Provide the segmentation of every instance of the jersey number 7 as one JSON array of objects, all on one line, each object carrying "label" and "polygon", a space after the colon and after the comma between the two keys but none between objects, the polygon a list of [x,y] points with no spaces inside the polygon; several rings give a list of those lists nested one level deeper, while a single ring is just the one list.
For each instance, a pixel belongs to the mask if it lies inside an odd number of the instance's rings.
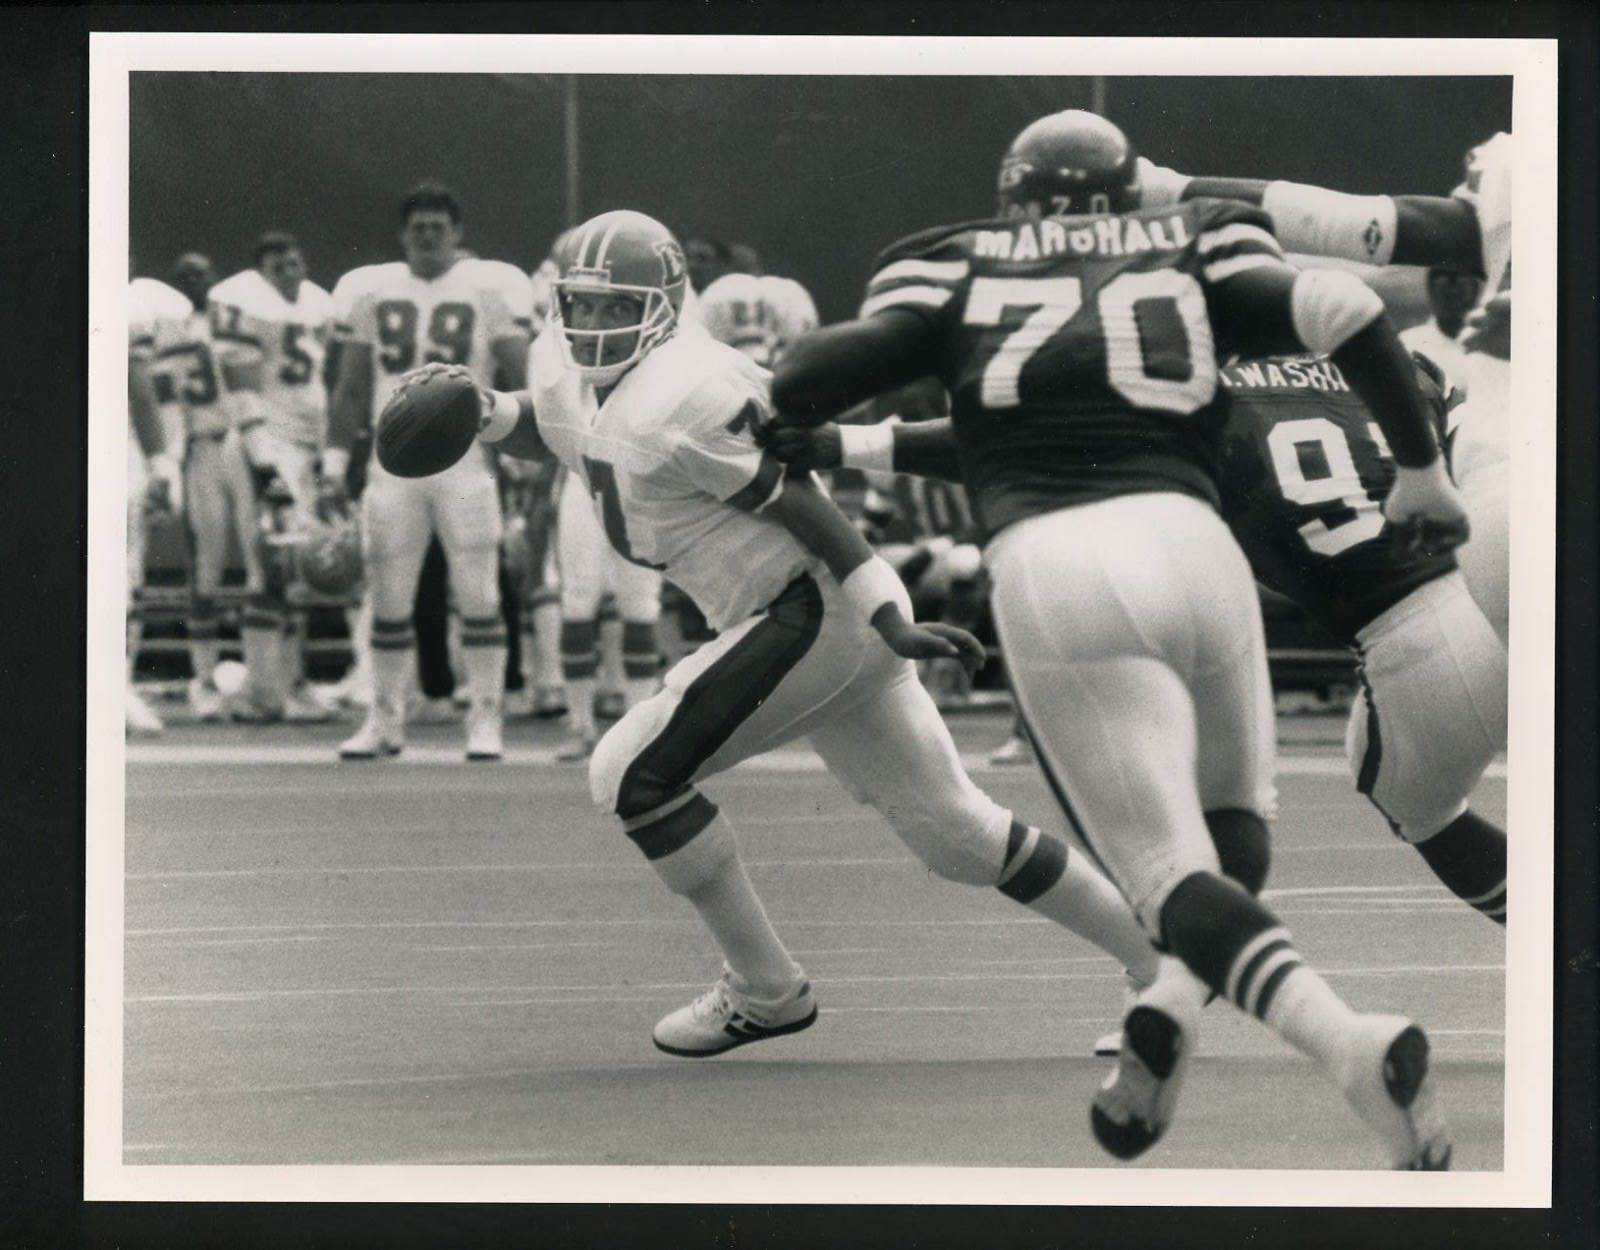
[{"label": "jersey number 7", "polygon": [[[1123,271],[1099,288],[1092,306],[1105,350],[1108,383],[1132,406],[1188,415],[1213,400],[1218,379],[1210,321],[1202,289],[1192,276],[1172,268],[1147,271]],[[1026,363],[1083,311],[1082,279],[1071,277],[973,278],[962,318],[967,325],[1016,327],[1001,342],[983,369],[979,399],[986,410],[1019,408],[1021,374]],[[1165,363],[1172,358],[1186,359],[1189,367],[1179,375]]]}]

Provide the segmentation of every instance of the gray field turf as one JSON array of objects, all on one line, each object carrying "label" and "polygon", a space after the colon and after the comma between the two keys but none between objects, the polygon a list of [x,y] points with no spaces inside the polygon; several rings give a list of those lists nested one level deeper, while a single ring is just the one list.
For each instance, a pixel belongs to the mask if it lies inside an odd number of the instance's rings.
[{"label": "gray field turf", "polygon": [[[632,846],[589,807],[582,769],[541,763],[333,765],[336,731],[173,728],[159,743],[136,746],[129,769],[126,879],[124,1157],[126,1164],[452,1163],[1115,1166],[1090,1136],[1086,1106],[1106,1067],[1088,1049],[1120,1014],[1122,980],[1113,962],[996,894],[932,880],[875,816],[795,755],[776,769],[744,768],[707,786],[734,822],[752,876],[780,930],[814,978],[822,1015],[814,1029],[708,1061],[671,1060],[650,1047],[651,1024],[711,981],[717,960],[688,907],[665,892]],[[1331,765],[1337,723],[1287,724],[1271,896],[1306,954],[1357,1007],[1409,1012],[1430,1029],[1460,1169],[1498,1169],[1502,1163],[1504,950],[1501,930],[1448,897]],[[1378,1146],[1308,1063],[1221,1003],[1210,1009],[1177,1124],[1138,1167],[1380,1167]],[[1029,820],[1061,824],[1033,768],[976,771],[977,782]],[[980,756],[1005,735],[999,718],[959,719],[962,750]],[[415,730],[416,754],[443,760],[459,730]],[[1505,781],[1488,778],[1476,798],[1485,816],[1504,820]],[[522,758],[553,743],[550,730],[517,727],[510,742]],[[316,746],[330,762],[265,763],[268,752]]]}]

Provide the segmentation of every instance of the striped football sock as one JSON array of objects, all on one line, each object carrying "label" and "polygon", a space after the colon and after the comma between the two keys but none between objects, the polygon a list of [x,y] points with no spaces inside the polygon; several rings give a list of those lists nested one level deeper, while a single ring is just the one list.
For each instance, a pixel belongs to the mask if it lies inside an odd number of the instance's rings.
[{"label": "striped football sock", "polygon": [[1413,845],[1441,883],[1459,898],[1503,926],[1506,922],[1506,879],[1507,845],[1506,832],[1468,810],[1433,836]]}]

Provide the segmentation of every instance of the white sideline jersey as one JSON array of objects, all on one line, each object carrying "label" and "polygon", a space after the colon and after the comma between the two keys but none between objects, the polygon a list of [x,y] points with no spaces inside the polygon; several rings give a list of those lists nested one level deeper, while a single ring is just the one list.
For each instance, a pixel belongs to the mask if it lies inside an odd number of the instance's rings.
[{"label": "white sideline jersey", "polygon": [[283,439],[308,448],[320,448],[324,440],[327,414],[322,372],[333,309],[330,294],[311,281],[303,281],[294,301],[287,300],[259,270],[247,269],[219,283],[208,295],[212,330],[221,351],[237,353],[240,358],[262,360],[262,393],[269,428]]},{"label": "white sideline jersey", "polygon": [[190,300],[168,284],[152,278],[141,277],[130,280],[127,295],[130,356],[147,360],[154,359],[156,332],[159,323],[185,320],[193,310]]},{"label": "white sideline jersey", "polygon": [[647,354],[598,406],[594,389],[568,366],[556,332],[536,339],[530,354],[529,384],[540,434],[551,451],[575,475],[566,490],[582,485],[596,502],[609,542],[625,559],[659,569],[696,603],[712,627],[721,630],[768,606],[813,561],[783,526],[759,514],[780,493],[785,475],[778,461],[755,444],[752,426],[770,417],[769,374],[742,354],[701,332],[679,333]]},{"label": "white sideline jersey", "polygon": [[819,320],[815,305],[806,289],[794,280],[773,275],[758,276],[732,272],[710,283],[701,298],[704,326],[714,338],[733,347],[765,367],[770,367],[792,341],[818,327]]},{"label": "white sideline jersey", "polygon": [[493,385],[494,360],[489,346],[498,339],[530,334],[534,295],[528,275],[508,263],[466,257],[432,280],[415,275],[405,262],[392,262],[353,269],[339,280],[332,297],[335,331],[351,341],[373,346],[374,412],[381,411],[407,371],[434,361],[465,366],[485,389]]},{"label": "white sideline jersey", "polygon": [[[157,394],[163,403],[176,403],[183,411],[185,432],[189,438],[220,438],[231,429],[232,418],[216,345],[206,313],[189,306],[185,316],[160,318],[153,326],[153,373]],[[187,307],[190,301],[179,295]]]}]

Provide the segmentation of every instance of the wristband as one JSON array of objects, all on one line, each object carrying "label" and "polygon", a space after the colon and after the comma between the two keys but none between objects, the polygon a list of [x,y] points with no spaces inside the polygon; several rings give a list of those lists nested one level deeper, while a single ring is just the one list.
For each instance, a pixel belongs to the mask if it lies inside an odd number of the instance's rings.
[{"label": "wristband", "polygon": [[894,428],[896,420],[873,425],[839,425],[841,456],[841,467],[870,471],[893,472]]},{"label": "wristband", "polygon": [[1361,261],[1380,266],[1388,264],[1394,249],[1397,227],[1397,212],[1394,200],[1386,195],[1359,196],[1286,181],[1273,181],[1265,187],[1260,206],[1271,216],[1275,235],[1287,250]]},{"label": "wristband", "polygon": [[516,395],[492,390],[489,394],[489,408],[482,418],[478,437],[483,442],[492,444],[502,441],[512,433],[519,421],[522,407]]},{"label": "wristband", "polygon": [[915,618],[909,594],[902,580],[885,560],[875,555],[861,564],[846,577],[841,585],[846,597],[866,621],[870,622],[880,608],[886,604],[896,604],[908,622]]}]

